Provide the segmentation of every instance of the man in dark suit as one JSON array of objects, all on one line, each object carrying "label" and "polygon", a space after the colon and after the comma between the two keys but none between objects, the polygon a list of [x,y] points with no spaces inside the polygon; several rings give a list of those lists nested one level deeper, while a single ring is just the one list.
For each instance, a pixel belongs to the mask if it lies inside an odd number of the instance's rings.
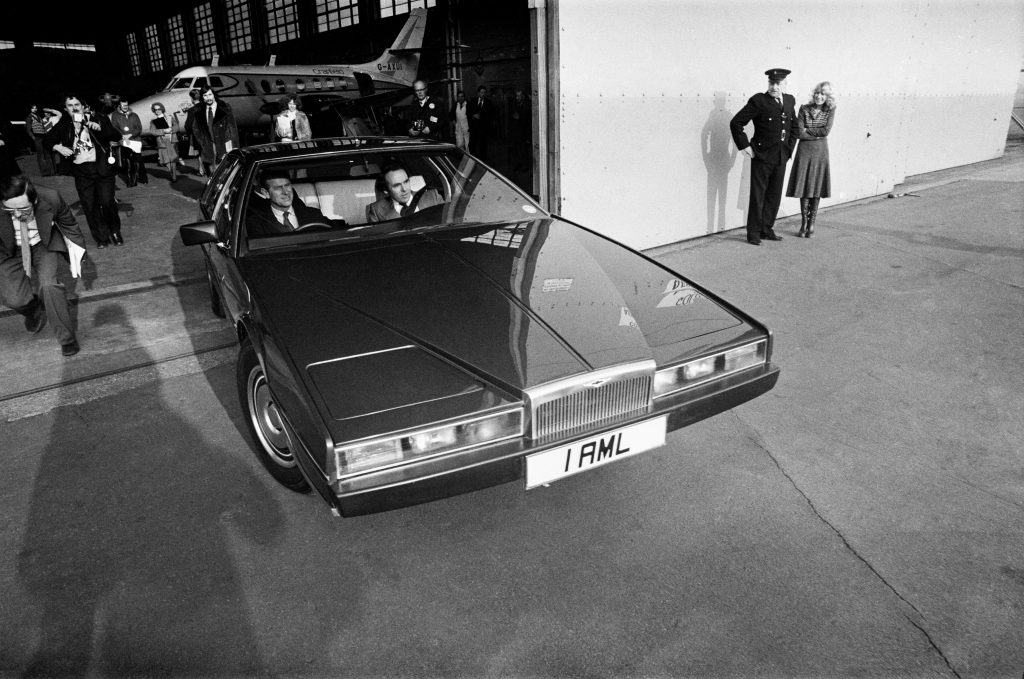
[{"label": "man in dark suit", "polygon": [[382,222],[410,215],[421,210],[444,202],[443,198],[436,189],[424,186],[417,193],[412,191],[410,178],[405,167],[396,163],[390,163],[383,168],[382,181],[384,196],[367,207],[367,218],[370,223]]},{"label": "man in dark suit", "polygon": [[[747,241],[753,245],[761,245],[761,239],[779,241],[783,239],[772,231],[781,201],[786,165],[797,142],[797,125],[794,96],[783,93],[783,85],[789,70],[776,68],[767,70],[768,88],[766,92],[753,95],[746,104],[730,121],[731,134],[738,149],[751,160],[750,196],[747,218]],[[751,121],[754,125],[754,137],[749,141],[743,127]]]},{"label": "man in dark suit", "polygon": [[409,118],[408,135],[412,137],[445,141],[448,133],[449,124],[446,108],[439,99],[429,96],[426,83],[420,79],[414,82],[414,92],[416,99],[409,111]]},{"label": "man in dark suit", "polygon": [[[73,277],[80,277],[82,257],[85,253],[85,239],[70,208],[56,190],[34,186],[24,175],[14,175],[0,183],[2,210],[0,217],[0,300],[25,318],[25,328],[32,333],[40,332],[48,319],[64,356],[72,356],[79,351],[64,288],[57,280],[61,256],[68,257]],[[31,279],[35,279],[39,297],[34,293]]]},{"label": "man in dark suit", "polygon": [[115,157],[112,153],[111,144],[120,140],[121,135],[105,115],[91,115],[86,113],[81,99],[75,95],[67,95],[65,99],[65,112],[46,136],[44,144],[45,148],[51,149],[62,157],[61,171],[74,177],[75,185],[89,229],[99,248],[104,248],[112,242],[116,245],[123,244],[120,218],[114,197],[116,173]]},{"label": "man in dark suit", "polygon": [[330,226],[344,226],[344,220],[331,220],[324,216],[318,209],[306,206],[296,195],[287,170],[270,170],[262,174],[260,180],[262,187],[261,197],[250,200],[246,225],[247,232],[250,237],[255,237],[292,232],[311,223],[321,223]]},{"label": "man in dark suit", "polygon": [[494,112],[494,107],[488,99],[486,86],[478,86],[477,97],[469,100],[467,107],[470,131],[469,149],[471,153],[485,161],[487,160],[489,131],[493,124]]}]

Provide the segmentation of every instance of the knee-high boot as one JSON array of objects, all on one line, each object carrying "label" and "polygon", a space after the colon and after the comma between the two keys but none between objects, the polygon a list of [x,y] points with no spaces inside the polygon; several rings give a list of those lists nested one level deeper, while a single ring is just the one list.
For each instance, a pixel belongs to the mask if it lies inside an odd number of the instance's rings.
[{"label": "knee-high boot", "polygon": [[800,229],[797,235],[799,237],[804,237],[806,233],[808,217],[809,203],[809,199],[805,198],[800,198],[801,224]]},{"label": "knee-high boot", "polygon": [[808,223],[806,237],[809,238],[813,235],[817,211],[820,198],[809,198],[808,219],[807,218]]}]

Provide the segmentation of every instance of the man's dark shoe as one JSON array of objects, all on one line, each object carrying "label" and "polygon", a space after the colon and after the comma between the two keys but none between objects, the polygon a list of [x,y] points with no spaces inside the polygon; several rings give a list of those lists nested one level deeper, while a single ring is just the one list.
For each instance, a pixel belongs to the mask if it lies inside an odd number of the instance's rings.
[{"label": "man's dark shoe", "polygon": [[97,248],[102,249],[108,247],[109,243],[108,241],[102,241],[97,243]]},{"label": "man's dark shoe", "polygon": [[763,239],[773,241],[781,241],[783,238],[775,233],[774,232],[770,232],[762,237]]},{"label": "man's dark shoe", "polygon": [[47,318],[42,304],[38,304],[32,313],[26,317],[24,322],[26,330],[32,334],[36,334],[42,330],[46,323]]},{"label": "man's dark shoe", "polygon": [[61,346],[61,352],[63,356],[68,357],[73,356],[79,352],[80,348],[78,343],[76,339],[72,339],[69,343],[63,344]]},{"label": "man's dark shoe", "polygon": [[762,245],[760,240],[754,240],[749,238],[748,237],[747,242],[752,245],[758,246]]},{"label": "man's dark shoe", "polygon": [[122,235],[119,233],[111,233],[111,242],[116,245],[123,245],[124,241]]}]

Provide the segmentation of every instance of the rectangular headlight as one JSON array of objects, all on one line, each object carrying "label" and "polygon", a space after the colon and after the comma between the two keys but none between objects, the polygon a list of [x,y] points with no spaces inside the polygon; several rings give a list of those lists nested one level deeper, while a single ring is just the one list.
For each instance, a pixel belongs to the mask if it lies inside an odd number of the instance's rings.
[{"label": "rectangular headlight", "polygon": [[520,408],[499,413],[466,420],[446,425],[419,430],[398,436],[370,440],[351,445],[337,447],[334,452],[333,469],[329,470],[332,481],[350,474],[381,468],[403,462],[456,451],[523,435],[523,410]]},{"label": "rectangular headlight", "polygon": [[657,371],[654,380],[654,397],[663,396],[733,373],[764,363],[766,359],[767,339],[752,343],[679,365]]}]

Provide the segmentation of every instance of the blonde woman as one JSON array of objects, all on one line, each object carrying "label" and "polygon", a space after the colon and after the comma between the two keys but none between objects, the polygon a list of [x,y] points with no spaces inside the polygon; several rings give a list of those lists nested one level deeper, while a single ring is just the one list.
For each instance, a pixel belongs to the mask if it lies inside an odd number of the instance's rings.
[{"label": "blonde woman", "polygon": [[179,158],[176,146],[180,129],[177,117],[167,113],[163,103],[157,102],[152,105],[151,109],[154,116],[149,125],[149,133],[155,137],[158,153],[158,163],[169,170],[171,183],[177,181],[177,166]]},{"label": "blonde woman", "polygon": [[830,82],[824,81],[815,86],[808,103],[800,107],[797,117],[797,124],[799,144],[794,159],[786,195],[799,198],[801,207],[801,225],[798,237],[809,238],[813,235],[819,200],[831,196],[829,154],[827,138],[831,131],[835,117],[836,102]]}]

